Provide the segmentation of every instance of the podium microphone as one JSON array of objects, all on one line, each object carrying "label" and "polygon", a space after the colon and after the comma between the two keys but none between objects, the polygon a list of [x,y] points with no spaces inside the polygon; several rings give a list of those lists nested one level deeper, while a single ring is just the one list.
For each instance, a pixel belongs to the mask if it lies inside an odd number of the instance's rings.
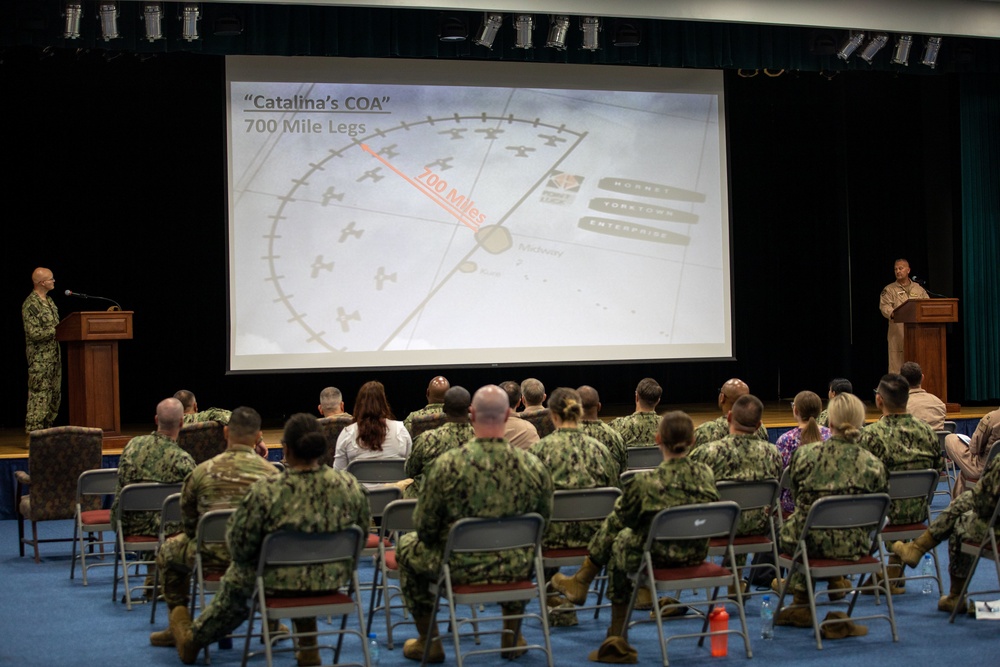
[{"label": "podium microphone", "polygon": [[910,280],[922,286],[929,295],[941,298],[947,298],[942,295],[935,292],[930,291],[927,287],[927,281],[921,278],[916,275],[911,275]]},{"label": "podium microphone", "polygon": [[98,296],[92,296],[78,292],[74,292],[68,289],[63,293],[67,296],[71,296],[86,299],[93,299],[105,301],[114,304],[114,308],[109,308],[109,310],[116,310],[121,311],[122,309],[119,303],[109,298]]}]

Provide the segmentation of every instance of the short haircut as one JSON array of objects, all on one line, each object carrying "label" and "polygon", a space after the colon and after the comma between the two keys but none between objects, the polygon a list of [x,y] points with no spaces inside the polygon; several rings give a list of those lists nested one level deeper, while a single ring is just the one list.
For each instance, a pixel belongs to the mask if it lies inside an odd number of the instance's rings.
[{"label": "short haircut", "polygon": [[501,389],[505,391],[508,396],[509,406],[512,410],[516,407],[521,398],[521,393],[520,384],[511,380],[503,382],[499,385]]},{"label": "short haircut", "polygon": [[669,411],[663,415],[659,422],[658,431],[661,445],[674,454],[686,453],[694,437],[694,426],[692,420],[684,411]]},{"label": "short haircut", "polygon": [[331,410],[337,409],[343,401],[343,396],[341,391],[338,388],[330,386],[323,389],[320,395],[320,403],[324,412]]},{"label": "short haircut", "polygon": [[282,441],[296,458],[305,462],[315,461],[325,455],[328,445],[327,439],[323,433],[316,417],[306,413],[298,413],[291,416],[285,424]]},{"label": "short haircut", "polygon": [[565,387],[560,387],[554,390],[547,403],[548,408],[552,414],[557,416],[564,421],[577,422],[583,415],[584,410],[581,397],[577,390]]},{"label": "short haircut", "polygon": [[734,421],[741,426],[748,429],[756,429],[760,423],[763,411],[763,404],[758,398],[750,394],[747,394],[740,397],[735,401],[731,410]]},{"label": "short haircut", "polygon": [[588,385],[584,385],[577,388],[577,392],[579,393],[585,412],[589,412],[597,410],[600,404],[599,394],[596,389]]},{"label": "short haircut", "polygon": [[902,364],[899,375],[902,375],[910,387],[917,387],[922,384],[923,374],[921,367],[917,362],[909,361]]},{"label": "short haircut", "polygon": [[851,381],[845,378],[835,378],[829,382],[829,391],[831,391],[835,394],[846,393],[853,393],[853,387]]},{"label": "short haircut", "polygon": [[894,373],[890,373],[883,376],[880,381],[877,392],[889,409],[898,411],[905,410],[908,401],[909,393],[909,384],[902,375]]},{"label": "short haircut", "polygon": [[533,405],[540,405],[544,399],[546,394],[544,386],[542,382],[535,378],[529,378],[521,382],[520,388],[521,393],[526,403]]},{"label": "short haircut", "polygon": [[644,378],[637,384],[636,393],[640,401],[645,404],[654,407],[659,403],[662,395],[662,388],[657,381],[651,378]]},{"label": "short haircut", "polygon": [[185,390],[180,390],[175,393],[173,397],[180,401],[184,410],[187,410],[193,408],[196,402],[195,396],[191,391]]},{"label": "short haircut", "polygon": [[259,414],[255,409],[245,406],[241,406],[232,411],[228,425],[229,430],[232,435],[239,437],[246,437],[253,436],[261,430],[261,418]]},{"label": "short haircut", "polygon": [[471,402],[471,396],[468,390],[460,386],[453,386],[444,394],[443,403],[443,412],[450,417],[467,417],[469,413],[469,409]]}]

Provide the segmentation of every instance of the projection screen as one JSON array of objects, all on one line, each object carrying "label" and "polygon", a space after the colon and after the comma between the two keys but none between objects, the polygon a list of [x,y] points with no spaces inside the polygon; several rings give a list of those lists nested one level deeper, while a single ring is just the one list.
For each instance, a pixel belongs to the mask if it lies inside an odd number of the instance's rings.
[{"label": "projection screen", "polygon": [[227,58],[228,124],[230,371],[348,369],[726,358],[732,357],[730,238],[722,71],[557,64],[231,56]]}]

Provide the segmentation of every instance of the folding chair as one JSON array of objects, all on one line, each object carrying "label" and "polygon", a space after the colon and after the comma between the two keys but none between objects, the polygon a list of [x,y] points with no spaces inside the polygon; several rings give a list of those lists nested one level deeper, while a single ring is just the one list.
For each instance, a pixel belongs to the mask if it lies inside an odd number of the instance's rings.
[{"label": "folding chair", "polygon": [[[478,624],[483,622],[535,618],[541,623],[544,645],[533,644],[517,647],[517,651],[540,650],[546,653],[548,667],[553,667],[553,662],[544,592],[539,582],[544,582],[541,553],[541,547],[545,523],[543,517],[536,513],[501,518],[468,518],[459,520],[451,527],[443,555],[441,568],[437,581],[429,586],[435,601],[431,617],[435,620],[441,597],[447,601],[449,624],[458,667],[462,667],[464,656],[499,653],[505,649],[500,647],[477,649],[461,654],[460,629],[463,624],[473,624],[477,626],[475,635],[503,633],[503,630],[486,632],[478,630]],[[534,566],[524,579],[507,583],[479,583],[453,584],[451,558],[457,554],[491,553],[516,549],[529,549],[534,551]],[[468,605],[474,607],[481,604],[521,601],[527,603],[536,599],[540,610],[538,614],[525,611],[518,615],[458,618],[455,606]],[[425,642],[424,664],[427,659],[432,640]],[[443,641],[443,636],[434,640]]]},{"label": "folding chair", "polygon": [[[741,592],[735,570],[707,561],[691,566],[653,566],[652,551],[657,543],[662,541],[726,539],[725,553],[730,563],[735,561],[733,543],[741,507],[734,501],[720,501],[711,503],[679,506],[660,511],[652,520],[642,557],[642,564],[637,572],[629,574],[634,583],[626,617],[630,619],[640,587],[647,587],[654,601],[660,591],[676,591],[678,595],[684,589],[713,589],[704,601],[686,598],[682,603],[660,605],[661,613],[652,614],[656,624],[663,665],[668,667],[668,643],[673,639],[699,637],[699,645],[712,634],[735,634],[743,637],[747,658],[751,658],[752,654]],[[665,636],[662,611],[682,607],[693,609],[704,606],[706,610],[695,615],[704,621],[700,632]],[[735,604],[739,618],[739,629],[728,629],[724,632],[708,632],[708,612],[714,605]],[[725,593],[720,597],[718,592],[731,586],[736,590],[736,600],[730,600]],[[667,620],[673,622],[690,619],[691,614]],[[645,620],[626,624],[625,637],[631,625],[649,621]]]},{"label": "folding chair", "polygon": [[[105,498],[114,496],[117,484],[118,472],[116,468],[101,469],[84,471],[78,478],[74,536],[74,541],[72,553],[70,580],[74,578],[77,560],[80,561],[83,585],[88,586],[87,573],[89,568],[114,565],[112,562],[105,562],[86,564],[87,552],[93,555],[95,546],[99,547],[101,552],[100,559],[104,560],[104,546],[110,546],[113,552],[115,543],[114,538],[104,541],[103,532],[113,532],[110,509],[96,508],[87,504],[87,500],[97,498],[100,504]],[[88,505],[92,509],[85,509]]]},{"label": "folding chair", "polygon": [[[235,512],[235,508],[208,511],[199,518],[196,530],[195,540],[196,548],[191,580],[190,615],[194,619],[196,606],[204,610],[207,605],[205,593],[216,593],[221,586],[221,580],[226,571],[224,567],[206,568],[202,552],[211,545],[226,545],[226,534],[229,518]],[[204,648],[206,664],[210,664],[209,645]]]},{"label": "folding chair", "polygon": [[[381,536],[379,529],[386,506],[390,503],[402,498],[402,492],[396,485],[385,485],[366,488],[365,491],[368,498],[371,519],[375,528],[375,532],[368,531],[362,553],[362,558],[375,557],[379,553]],[[373,580],[362,587],[369,589],[374,594],[375,590],[375,572],[373,572]]]},{"label": "folding chair", "polygon": [[[370,601],[366,632],[370,635],[375,612],[384,611],[386,622],[386,645],[391,651],[394,647],[392,632],[395,627],[405,624],[412,624],[413,620],[406,620],[406,605],[392,606],[392,598],[402,597],[398,587],[389,584],[389,580],[400,580],[395,550],[399,536],[416,529],[413,519],[413,511],[417,502],[416,498],[391,501],[384,509],[378,538],[373,580],[373,590]],[[394,608],[403,610],[404,621],[392,622],[391,613]]]},{"label": "folding chair", "polygon": [[369,485],[390,484],[407,478],[405,471],[405,458],[387,458],[385,459],[355,459],[349,463],[346,470],[353,475],[362,484]]},{"label": "folding chair", "polygon": [[[305,618],[321,616],[342,616],[340,628],[299,634],[293,626],[290,634],[292,638],[317,637],[336,634],[338,638],[336,646],[319,644],[318,649],[334,649],[334,664],[352,664],[365,667],[370,664],[367,639],[362,633],[364,622],[359,597],[358,565],[365,539],[365,532],[359,526],[351,526],[335,533],[305,533],[294,531],[281,531],[267,535],[261,547],[244,648],[242,667],[246,667],[248,658],[259,653],[249,651],[254,624],[259,612],[267,667],[271,667],[274,652],[292,652],[297,641],[290,642],[288,647],[272,648],[272,638],[267,621],[283,618]],[[351,577],[345,593],[337,590],[312,595],[290,596],[267,595],[263,577],[268,568],[295,566],[315,566],[349,561],[351,565]],[[356,635],[362,642],[364,662],[339,663],[344,634]],[[357,629],[347,628],[348,614],[356,614]]]},{"label": "folding chair", "polygon": [[[181,493],[175,493],[166,497],[161,505],[160,522],[156,552],[174,533],[167,533],[166,527],[171,524],[176,525],[182,521],[182,515],[180,505]],[[154,561],[154,575],[152,591],[152,599],[150,623],[154,624],[158,600],[161,596],[160,589],[160,574],[159,567]]]},{"label": "folding chair", "polygon": [[[125,535],[122,526],[122,518],[132,512],[161,512],[164,501],[167,496],[180,492],[181,484],[139,483],[125,486],[120,492],[116,515],[111,518],[116,534],[116,549],[114,565],[114,578],[112,601],[117,600],[118,566],[122,563],[122,578],[125,591],[126,608],[131,611],[132,601],[129,580],[129,568],[143,565],[155,564],[151,557],[159,546],[159,537],[152,535]],[[145,560],[128,560],[128,552],[136,552],[148,556]]]},{"label": "folding chair", "polygon": [[[992,460],[1000,453],[1000,441],[996,441],[990,446],[983,464],[983,471],[987,468]],[[975,487],[979,483],[979,479],[971,480],[966,479],[965,482],[965,489],[967,490]]]},{"label": "folding chair", "polygon": [[[745,566],[751,576],[747,579],[752,579],[753,570],[767,568],[772,569],[775,578],[780,578],[780,571],[777,565],[778,554],[776,524],[776,516],[780,514],[779,494],[780,488],[778,480],[770,479],[759,481],[721,481],[716,484],[721,500],[731,500],[738,504],[742,513],[754,510],[763,510],[767,515],[765,534],[738,536],[734,537],[732,544],[734,555],[769,554],[773,557],[770,562],[757,563],[756,555],[752,564]],[[726,538],[722,536],[710,539],[709,556],[718,557],[726,555],[727,543]],[[748,591],[742,594],[748,597],[754,594],[748,585]],[[770,591],[760,591],[765,594]]]},{"label": "folding chair", "polygon": [[[780,491],[788,490],[791,491],[790,467],[785,467],[779,480]],[[777,515],[779,519],[778,524],[779,528],[791,513],[786,513],[782,510]]]},{"label": "folding chair", "polygon": [[[891,501],[887,493],[827,496],[816,501],[809,510],[804,527],[798,539],[794,555],[779,554],[779,565],[788,569],[788,575],[783,584],[775,614],[780,613],[789,582],[795,572],[801,571],[805,575],[809,606],[812,617],[817,649],[822,649],[821,626],[844,621],[837,619],[820,621],[817,612],[816,594],[831,594],[828,590],[814,591],[814,580],[835,577],[850,577],[867,574],[870,584],[854,584],[847,612],[850,618],[861,591],[870,590],[886,595],[887,613],[852,618],[852,620],[886,619],[890,624],[894,641],[898,641],[892,598],[885,566],[885,553],[882,548],[881,528],[885,521]],[[856,560],[810,557],[805,546],[809,531],[843,529],[860,528],[869,532],[868,546]]]},{"label": "folding chair", "polygon": [[[998,522],[1000,522],[1000,499],[997,504],[987,526],[987,531],[983,540],[978,542],[967,540],[963,541],[960,547],[962,554],[972,555],[974,559],[962,589],[959,596],[960,600],[976,595],[1000,593],[1000,589],[994,589],[974,591],[968,591],[969,585],[973,578],[980,559],[986,559],[991,560],[995,566],[998,583],[1000,583],[1000,550],[998,550],[997,532]],[[953,623],[960,610],[960,605],[955,605],[948,622]],[[998,447],[994,445],[992,450],[997,451]]]},{"label": "folding chair", "polygon": [[659,464],[663,462],[663,455],[658,446],[653,445],[645,446],[627,447],[627,470],[656,468]]},{"label": "folding chair", "polygon": [[[564,523],[574,523],[603,520],[613,511],[615,503],[621,495],[621,490],[613,487],[601,487],[589,489],[575,489],[555,490],[553,500],[553,508],[549,524]],[[542,554],[543,568],[547,569],[575,566],[580,566],[589,553],[588,547],[548,548],[543,545]],[[603,587],[607,577],[603,575],[594,581],[598,585],[590,591],[598,596],[597,605],[576,607],[577,610],[594,608],[594,618],[598,618],[600,610],[603,606]]]},{"label": "folding chair", "polygon": [[[907,524],[887,524],[882,529],[882,541],[887,545],[898,540],[902,541],[915,539],[928,529],[930,518],[930,506],[938,484],[939,472],[933,469],[904,471],[891,472],[889,476],[889,495],[892,501],[923,498],[927,505],[927,517],[926,521]],[[944,595],[937,551],[933,549],[928,552],[932,557],[935,569],[935,575],[916,574],[911,576],[905,576],[905,567],[902,576],[891,579],[892,583],[929,578],[933,578],[938,585],[939,593]]]},{"label": "folding chair", "polygon": [[950,500],[953,495],[954,487],[957,481],[958,471],[954,462],[948,456],[945,447],[945,440],[948,435],[954,432],[954,430],[941,429],[936,431],[938,438],[941,454],[945,464],[943,469],[939,472],[939,482],[946,482],[947,486],[947,491],[936,491],[935,495],[947,495]]}]

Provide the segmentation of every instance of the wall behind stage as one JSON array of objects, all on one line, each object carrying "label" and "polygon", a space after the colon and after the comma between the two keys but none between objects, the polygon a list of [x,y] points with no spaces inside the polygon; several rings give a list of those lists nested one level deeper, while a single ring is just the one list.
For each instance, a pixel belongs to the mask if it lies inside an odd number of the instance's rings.
[{"label": "wall behind stage", "polygon": [[[5,350],[0,428],[23,425],[26,374],[19,307],[30,289],[30,272],[40,264],[53,269],[58,283],[54,296],[62,314],[101,305],[64,296],[64,289],[112,297],[135,314],[135,340],[120,345],[123,424],[151,424],[156,401],[182,387],[196,391],[202,407],[253,404],[271,424],[296,411],[313,410],[321,387],[334,383],[346,392],[349,408],[359,385],[372,377],[384,381],[397,416],[423,405],[423,390],[436,369],[398,371],[227,376],[224,62],[221,57],[179,53],[141,59],[128,54],[108,59],[104,53],[28,50],[3,53],[0,76],[7,176],[0,186],[8,212],[2,267]],[[666,386],[665,403],[713,401],[721,381],[739,375],[764,400],[786,398],[807,387],[822,394],[831,376],[850,376],[863,399],[885,369],[885,322],[877,311],[878,292],[892,280],[891,265],[896,256],[905,256],[936,292],[961,295],[953,249],[958,249],[957,82],[952,76],[901,76],[872,72],[844,72],[830,80],[814,73],[744,78],[731,71],[727,76],[734,253],[736,362],[720,362],[446,370],[453,383],[475,388],[483,383],[537,376],[549,387],[589,383],[600,389],[605,406],[629,407],[636,382],[649,374]],[[962,400],[961,331],[956,325],[950,335],[950,398]],[[516,307],[516,293],[507,304],[498,304],[498,327],[502,308]],[[69,419],[64,399],[60,423]]]}]

